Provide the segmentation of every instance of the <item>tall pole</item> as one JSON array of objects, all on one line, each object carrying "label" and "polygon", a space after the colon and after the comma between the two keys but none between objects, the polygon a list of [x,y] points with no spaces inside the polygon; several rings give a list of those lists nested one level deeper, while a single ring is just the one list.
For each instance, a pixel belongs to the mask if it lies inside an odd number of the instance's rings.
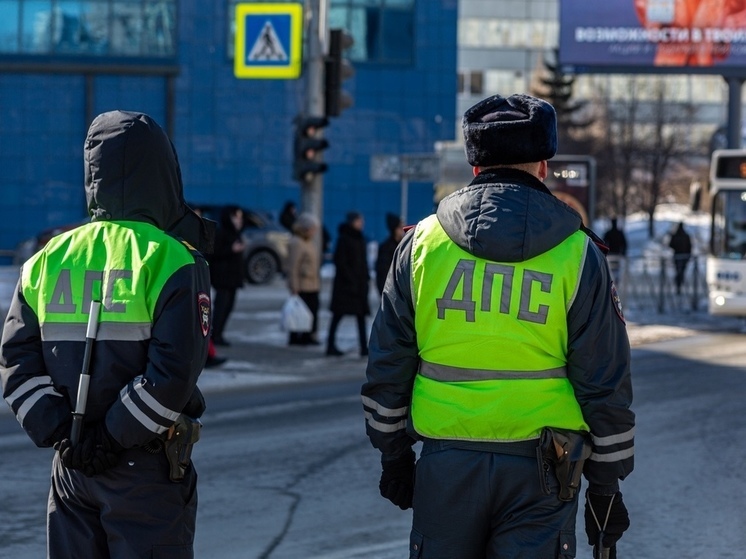
[{"label": "tall pole", "polygon": [[741,95],[743,78],[737,77],[730,77],[726,78],[729,95],[728,100],[728,111],[727,134],[728,148],[733,149],[741,148],[742,125],[741,106]]},{"label": "tall pole", "polygon": [[[308,55],[306,59],[307,83],[305,110],[306,116],[325,116],[324,87],[324,59],[326,24],[326,0],[310,0],[307,2],[308,34],[307,41]],[[323,226],[323,173],[316,173],[311,180],[303,183],[301,189],[301,211],[313,214]],[[320,232],[316,236],[316,243],[321,251],[321,236]],[[320,132],[317,137],[322,137]]]}]

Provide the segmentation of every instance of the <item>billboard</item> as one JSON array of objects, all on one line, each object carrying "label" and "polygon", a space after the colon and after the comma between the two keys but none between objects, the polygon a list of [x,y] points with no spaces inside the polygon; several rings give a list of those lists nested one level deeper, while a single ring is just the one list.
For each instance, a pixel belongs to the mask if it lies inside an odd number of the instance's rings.
[{"label": "billboard", "polygon": [[560,0],[560,23],[559,62],[564,71],[576,73],[592,72],[637,73],[705,73],[731,76],[746,77],[746,0],[713,1],[709,0],[608,0],[597,2],[582,0]]}]

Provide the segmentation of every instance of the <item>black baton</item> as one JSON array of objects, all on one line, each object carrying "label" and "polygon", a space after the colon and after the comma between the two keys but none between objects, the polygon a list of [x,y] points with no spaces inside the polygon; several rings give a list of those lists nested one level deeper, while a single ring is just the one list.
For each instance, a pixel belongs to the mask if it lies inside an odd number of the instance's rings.
[{"label": "black baton", "polygon": [[593,555],[594,559],[609,559],[610,555],[610,548],[603,547],[603,540],[605,533],[601,531],[598,536],[596,546],[594,546],[594,551]]},{"label": "black baton", "polygon": [[90,377],[89,371],[92,352],[93,347],[97,334],[98,325],[101,302],[97,301],[92,301],[90,306],[89,315],[86,333],[86,342],[82,368],[79,381],[76,405],[73,415],[73,421],[70,439],[74,447],[79,442],[86,408]]}]

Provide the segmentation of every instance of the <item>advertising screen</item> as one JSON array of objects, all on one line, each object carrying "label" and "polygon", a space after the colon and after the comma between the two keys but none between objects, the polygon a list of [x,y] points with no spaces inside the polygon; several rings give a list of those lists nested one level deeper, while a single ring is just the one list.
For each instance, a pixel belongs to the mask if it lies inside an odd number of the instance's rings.
[{"label": "advertising screen", "polygon": [[743,75],[746,64],[746,0],[606,0],[598,2],[583,0],[560,0],[560,34],[559,59],[564,70],[578,73],[591,72],[708,73],[726,75]]}]

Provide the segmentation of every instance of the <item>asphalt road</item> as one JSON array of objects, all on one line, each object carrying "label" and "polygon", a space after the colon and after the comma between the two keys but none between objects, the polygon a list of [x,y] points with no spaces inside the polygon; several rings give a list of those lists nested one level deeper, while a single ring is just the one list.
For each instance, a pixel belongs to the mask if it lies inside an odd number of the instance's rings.
[{"label": "asphalt road", "polygon": [[[354,324],[343,325],[339,345],[350,352],[342,358],[326,358],[320,348],[288,348],[277,324],[283,289],[275,284],[243,293],[227,334],[233,345],[220,351],[230,359],[223,368],[205,370],[200,383],[207,395],[208,410],[204,418],[203,438],[195,448],[194,459],[200,477],[196,556],[213,559],[315,559],[396,558],[405,557],[411,513],[402,511],[378,496],[379,454],[367,442],[358,394],[366,362],[357,356]],[[637,340],[633,360],[637,421],[636,470],[621,486],[632,517],[632,527],[619,544],[619,557],[698,559],[741,557],[744,546],[746,513],[740,503],[746,480],[741,467],[746,461],[746,424],[741,396],[746,372],[746,337],[728,324],[725,333],[710,323],[683,316],[667,325],[631,326],[630,335]],[[36,559],[45,555],[44,523],[51,451],[35,449],[7,410],[0,417],[0,558]],[[578,558],[591,559],[578,522]]]}]

